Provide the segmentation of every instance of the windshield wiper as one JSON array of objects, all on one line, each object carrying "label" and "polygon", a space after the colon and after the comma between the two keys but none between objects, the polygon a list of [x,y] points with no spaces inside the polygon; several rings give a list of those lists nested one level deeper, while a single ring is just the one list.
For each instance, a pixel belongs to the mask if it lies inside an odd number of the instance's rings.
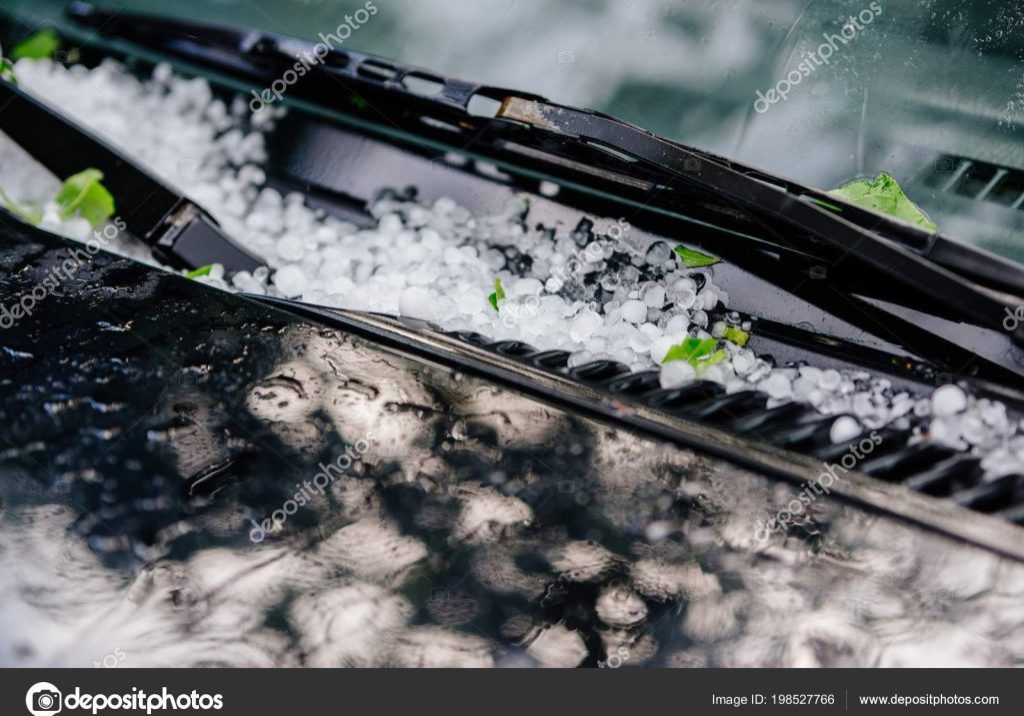
[{"label": "windshield wiper", "polygon": [[[657,136],[635,126],[596,112],[557,105],[532,95],[439,77],[435,73],[355,51],[332,49],[290,88],[287,96],[345,112],[354,96],[373,99],[372,107],[396,127],[425,135],[426,116],[438,123],[472,122],[478,131],[472,147],[481,154],[508,157],[512,152],[523,166],[584,174],[624,195],[710,221],[784,255],[810,257],[829,268],[829,280],[847,286],[883,283],[912,301],[925,300],[965,322],[1008,334],[1017,345],[1024,345],[1024,322],[1008,332],[1003,324],[1008,313],[1024,312],[1024,267],[981,250],[841,201],[824,193]],[[69,7],[69,16],[101,33],[267,86],[300,59],[311,54],[316,44],[271,33],[101,10],[77,1]],[[488,98],[494,106],[490,114],[469,110],[472,98]],[[412,91],[409,77],[432,82],[431,92]],[[883,310],[865,302],[865,311]]]},{"label": "windshield wiper", "polygon": [[[897,283],[938,302],[969,321],[1001,331],[1008,308],[1011,312],[1023,305],[1019,296],[1024,294],[1024,267],[940,236],[923,232],[830,196],[741,167],[723,159],[661,138],[611,117],[526,98],[508,97],[496,116],[522,122],[550,131],[574,135],[586,140],[600,142],[609,147],[658,166],[684,184],[690,184],[714,192],[748,214],[778,220],[798,233],[786,235],[766,222],[780,244],[801,248],[802,235],[856,258]],[[1012,289],[1019,295],[976,283],[963,274],[990,280],[1002,289]],[[1010,332],[1015,342],[1024,346],[1024,326],[1019,325]],[[840,215],[825,204],[839,205]]]}]

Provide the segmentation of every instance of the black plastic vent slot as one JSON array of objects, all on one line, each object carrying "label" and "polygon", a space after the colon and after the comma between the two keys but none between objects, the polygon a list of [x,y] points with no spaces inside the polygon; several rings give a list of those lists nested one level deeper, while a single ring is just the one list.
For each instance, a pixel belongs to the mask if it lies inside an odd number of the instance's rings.
[{"label": "black plastic vent slot", "polygon": [[999,512],[1000,516],[1018,525],[1024,526],[1024,504]]},{"label": "black plastic vent slot", "polygon": [[362,62],[357,68],[357,73],[361,76],[365,78],[381,81],[389,81],[395,78],[398,73],[396,69],[378,61],[370,60]]},{"label": "black plastic vent slot", "polygon": [[831,434],[832,425],[843,415],[837,415],[786,426],[765,434],[765,438],[777,446],[801,452],[813,452],[832,445]]},{"label": "black plastic vent slot", "polygon": [[901,480],[927,469],[955,455],[954,450],[932,443],[910,445],[889,454],[876,457],[872,456],[858,465],[859,471],[872,476],[888,480]]},{"label": "black plastic vent slot", "polygon": [[994,202],[1014,208],[1021,208],[1024,197],[1024,172],[1008,172],[998,180],[988,194],[986,198]]},{"label": "black plastic vent slot", "polygon": [[736,419],[749,413],[763,409],[767,403],[767,395],[754,391],[742,391],[707,400],[697,404],[681,409],[680,413],[692,419],[716,424]]},{"label": "black plastic vent slot", "polygon": [[984,191],[1000,171],[995,165],[973,162],[961,176],[952,189],[956,193],[974,199],[984,198]]},{"label": "black plastic vent slot", "polygon": [[566,367],[571,354],[569,352],[558,350],[552,350],[533,354],[529,359],[530,363],[538,367],[550,370],[560,370]]},{"label": "black plastic vent slot", "polygon": [[493,349],[502,354],[514,357],[523,357],[535,353],[535,349],[531,346],[523,342],[510,340],[493,344]]},{"label": "black plastic vent slot", "polygon": [[673,412],[690,405],[701,402],[724,394],[724,389],[721,385],[708,381],[703,381],[672,389],[664,389],[650,395],[645,402],[651,407]]},{"label": "black plastic vent slot", "polygon": [[980,463],[978,459],[968,455],[956,455],[923,472],[907,479],[903,484],[910,489],[934,496],[947,496],[961,490],[968,489],[979,482],[981,474]]},{"label": "black plastic vent slot", "polygon": [[759,436],[766,434],[786,426],[791,426],[794,422],[807,417],[812,410],[806,406],[795,402],[791,402],[746,415],[727,424],[729,428],[741,434],[749,434]]},{"label": "black plastic vent slot", "polygon": [[979,484],[972,488],[955,493],[951,498],[963,506],[979,511],[989,513],[1024,505],[1024,476],[1017,474],[1010,474],[991,481]]},{"label": "black plastic vent slot", "polygon": [[607,387],[610,392],[617,394],[635,397],[642,396],[660,389],[660,372],[656,370],[651,370],[632,374],[611,381]]},{"label": "black plastic vent slot", "polygon": [[873,445],[869,454],[873,457],[877,457],[905,446],[910,436],[910,431],[902,431],[887,429],[867,432],[851,440],[836,443],[814,451],[815,456],[826,462],[840,462],[844,455],[851,454],[860,461],[856,456],[868,453],[867,445]]},{"label": "black plastic vent slot", "polygon": [[976,201],[986,201],[1017,209],[1024,209],[1024,171],[985,162],[952,155],[944,155],[938,159],[922,179],[924,185],[940,192],[955,194]]},{"label": "black plastic vent slot", "polygon": [[607,360],[598,360],[569,370],[569,375],[574,378],[585,382],[599,384],[629,374],[630,370],[628,366],[618,362]]},{"label": "black plastic vent slot", "polygon": [[478,333],[469,331],[463,331],[450,334],[462,341],[475,345],[487,347],[491,345],[490,339]]}]

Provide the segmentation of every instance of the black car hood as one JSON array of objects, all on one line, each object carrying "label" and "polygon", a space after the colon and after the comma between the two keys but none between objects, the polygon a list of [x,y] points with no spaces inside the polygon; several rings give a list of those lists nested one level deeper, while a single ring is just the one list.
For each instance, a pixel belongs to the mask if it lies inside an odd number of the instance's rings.
[{"label": "black car hood", "polygon": [[0,332],[0,664],[77,666],[112,663],[140,666],[594,665],[613,657],[631,664],[674,666],[1013,664],[1022,657],[1024,630],[1017,605],[1024,594],[1024,568],[1017,562],[821,495],[787,531],[759,534],[761,527],[800,494],[795,489],[721,460],[606,423],[374,342],[101,251],[55,279],[55,272],[79,245],[22,226],[0,225],[0,305],[25,313]]}]

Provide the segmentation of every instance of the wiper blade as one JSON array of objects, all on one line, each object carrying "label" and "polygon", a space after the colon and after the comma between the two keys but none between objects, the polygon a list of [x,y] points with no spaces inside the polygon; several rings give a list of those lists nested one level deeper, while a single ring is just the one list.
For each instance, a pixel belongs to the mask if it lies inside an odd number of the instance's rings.
[{"label": "wiper blade", "polygon": [[205,210],[150,174],[126,156],[83,128],[9,82],[0,81],[0,129],[58,178],[65,178],[89,167],[99,169],[104,175],[104,184],[114,196],[119,216],[131,234],[146,242],[160,259],[177,268],[196,268],[213,263],[222,263],[227,274],[242,271],[253,271],[264,263],[229,239]]},{"label": "wiper blade", "polygon": [[[771,183],[736,168],[731,162],[669,141],[610,117],[531,99],[508,97],[496,116],[522,122],[544,129],[597,141],[626,154],[652,163],[673,175],[680,183],[691,184],[713,191],[753,215],[766,216],[788,224],[801,233],[790,237],[774,232],[779,243],[800,248],[800,234],[805,234],[814,240],[856,258],[900,284],[947,307],[967,320],[997,330],[1006,330],[1003,324],[1009,309],[1012,313],[1023,305],[1020,298],[976,283],[937,261],[962,263],[961,267],[983,274],[995,274],[1001,285],[1016,288],[1024,296],[1024,268],[936,235],[929,238],[918,249],[908,237],[921,238],[893,221],[809,189],[796,194],[788,182]],[[868,220],[891,231],[889,238],[850,219]],[[819,204],[823,201],[841,205],[851,216],[839,215]],[[1009,332],[1015,342],[1024,346],[1024,324]]]},{"label": "wiper blade", "polygon": [[1024,297],[1024,266],[978,247],[965,244],[933,231],[901,221],[837,197],[829,193],[780,177],[774,176],[719,156],[669,140],[664,140],[699,157],[701,162],[708,161],[724,166],[744,175],[785,191],[796,197],[805,199],[823,208],[829,209],[848,221],[883,238],[900,245],[964,277],[978,282],[987,287]]},{"label": "wiper blade", "polygon": [[[313,63],[288,90],[288,97],[311,102],[326,109],[351,113],[351,95],[368,98],[371,109],[395,128],[446,141],[444,130],[465,125],[471,129],[473,151],[508,161],[512,152],[520,165],[566,174],[586,174],[598,185],[611,187],[622,196],[712,222],[755,246],[829,266],[829,282],[852,296],[866,283],[894,288],[911,302],[930,302],[952,317],[1008,335],[1018,345],[1024,345],[1024,322],[1008,332],[1003,324],[1007,315],[1024,314],[1024,267],[971,247],[847,203],[823,193],[655,135],[633,125],[596,112],[557,105],[534,95],[439,77],[436,73],[358,52],[334,48],[318,63]],[[70,17],[103,35],[118,38],[265,86],[313,52],[316,44],[270,33],[100,10],[78,1],[69,8]],[[471,98],[489,98],[497,108],[491,116],[470,110]],[[405,80],[427,78],[434,86],[431,92],[413,91]],[[861,301],[866,312],[885,311]],[[840,215],[818,202],[840,207]]]}]

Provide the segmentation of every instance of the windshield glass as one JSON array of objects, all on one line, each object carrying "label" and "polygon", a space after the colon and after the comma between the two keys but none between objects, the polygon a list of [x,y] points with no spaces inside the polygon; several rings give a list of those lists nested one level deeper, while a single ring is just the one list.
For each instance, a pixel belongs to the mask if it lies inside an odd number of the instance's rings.
[{"label": "windshield glass", "polygon": [[[945,234],[1024,262],[1024,162],[1019,127],[1024,99],[1022,11],[1016,4],[993,0],[922,0],[913,3],[878,0],[720,0],[712,3],[596,0],[558,5],[497,0],[457,1],[378,0],[378,11],[345,40],[345,46],[429,68],[450,76],[542,94],[557,102],[602,110],[661,134],[820,188],[831,189],[851,179],[889,171]],[[366,3],[313,0],[136,0],[130,10],[226,23],[314,39]],[[59,15],[65,3],[59,0],[9,0],[7,8],[43,23]]]}]

